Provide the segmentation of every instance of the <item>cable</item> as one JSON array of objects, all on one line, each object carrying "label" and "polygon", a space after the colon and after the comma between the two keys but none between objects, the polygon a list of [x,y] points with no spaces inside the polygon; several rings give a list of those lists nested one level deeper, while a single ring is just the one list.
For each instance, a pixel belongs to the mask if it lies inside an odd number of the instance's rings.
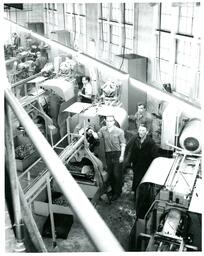
[{"label": "cable", "polygon": [[121,47],[123,47],[122,60],[119,70],[121,70],[122,67],[124,62],[125,49],[126,41],[126,33],[125,18],[125,3],[123,3],[124,10],[123,13],[123,18],[124,32],[124,45]]}]

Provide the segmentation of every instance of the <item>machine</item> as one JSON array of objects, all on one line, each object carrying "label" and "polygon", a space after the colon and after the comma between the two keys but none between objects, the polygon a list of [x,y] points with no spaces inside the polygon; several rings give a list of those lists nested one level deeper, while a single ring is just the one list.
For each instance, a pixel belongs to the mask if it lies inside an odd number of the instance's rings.
[{"label": "machine", "polygon": [[143,251],[201,251],[202,242],[201,235],[202,227],[201,223],[202,219],[201,192],[202,177],[201,166],[201,121],[198,119],[191,119],[184,126],[180,133],[178,146],[176,146],[173,158],[157,157],[151,164],[140,184],[137,191],[138,195],[138,199],[136,207],[136,220],[130,235],[130,250]]}]

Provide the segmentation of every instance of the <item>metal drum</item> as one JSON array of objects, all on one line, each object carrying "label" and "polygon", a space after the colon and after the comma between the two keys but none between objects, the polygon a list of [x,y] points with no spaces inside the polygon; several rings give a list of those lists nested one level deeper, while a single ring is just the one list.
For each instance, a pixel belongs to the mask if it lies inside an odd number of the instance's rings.
[{"label": "metal drum", "polygon": [[196,118],[191,120],[184,126],[184,127],[183,131],[182,131],[179,139],[180,147],[193,153],[200,153],[201,151],[201,143],[202,145],[201,138],[201,120]]}]

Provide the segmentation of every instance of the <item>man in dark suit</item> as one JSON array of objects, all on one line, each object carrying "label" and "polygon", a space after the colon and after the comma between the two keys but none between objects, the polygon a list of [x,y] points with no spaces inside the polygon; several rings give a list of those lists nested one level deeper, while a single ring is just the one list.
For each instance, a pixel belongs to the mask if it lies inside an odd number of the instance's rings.
[{"label": "man in dark suit", "polygon": [[138,186],[150,165],[153,159],[159,156],[158,152],[158,148],[156,144],[149,134],[149,132],[146,124],[140,124],[139,128],[138,129],[138,133],[131,138],[127,145],[126,150],[126,155],[128,159],[126,159],[126,163],[127,161],[130,166],[132,163],[133,174],[133,178],[132,189],[136,194],[136,190]]}]

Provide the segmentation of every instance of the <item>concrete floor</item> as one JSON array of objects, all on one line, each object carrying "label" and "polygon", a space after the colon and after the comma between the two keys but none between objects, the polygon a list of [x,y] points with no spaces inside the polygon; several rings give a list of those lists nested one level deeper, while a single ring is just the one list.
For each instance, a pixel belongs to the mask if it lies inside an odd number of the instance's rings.
[{"label": "concrete floor", "polygon": [[[123,191],[120,198],[110,204],[108,202],[106,196],[103,196],[96,206],[98,212],[126,252],[128,249],[129,234],[134,222],[135,218],[135,212],[133,202],[133,194],[131,193],[132,175],[132,171],[130,170],[125,174],[124,181]],[[48,238],[43,239],[47,248],[49,252],[96,252],[96,249],[90,241],[79,222],[75,221],[68,235],[67,239],[57,239],[57,246],[53,249],[52,239]],[[105,233],[104,238],[105,240]]]}]

